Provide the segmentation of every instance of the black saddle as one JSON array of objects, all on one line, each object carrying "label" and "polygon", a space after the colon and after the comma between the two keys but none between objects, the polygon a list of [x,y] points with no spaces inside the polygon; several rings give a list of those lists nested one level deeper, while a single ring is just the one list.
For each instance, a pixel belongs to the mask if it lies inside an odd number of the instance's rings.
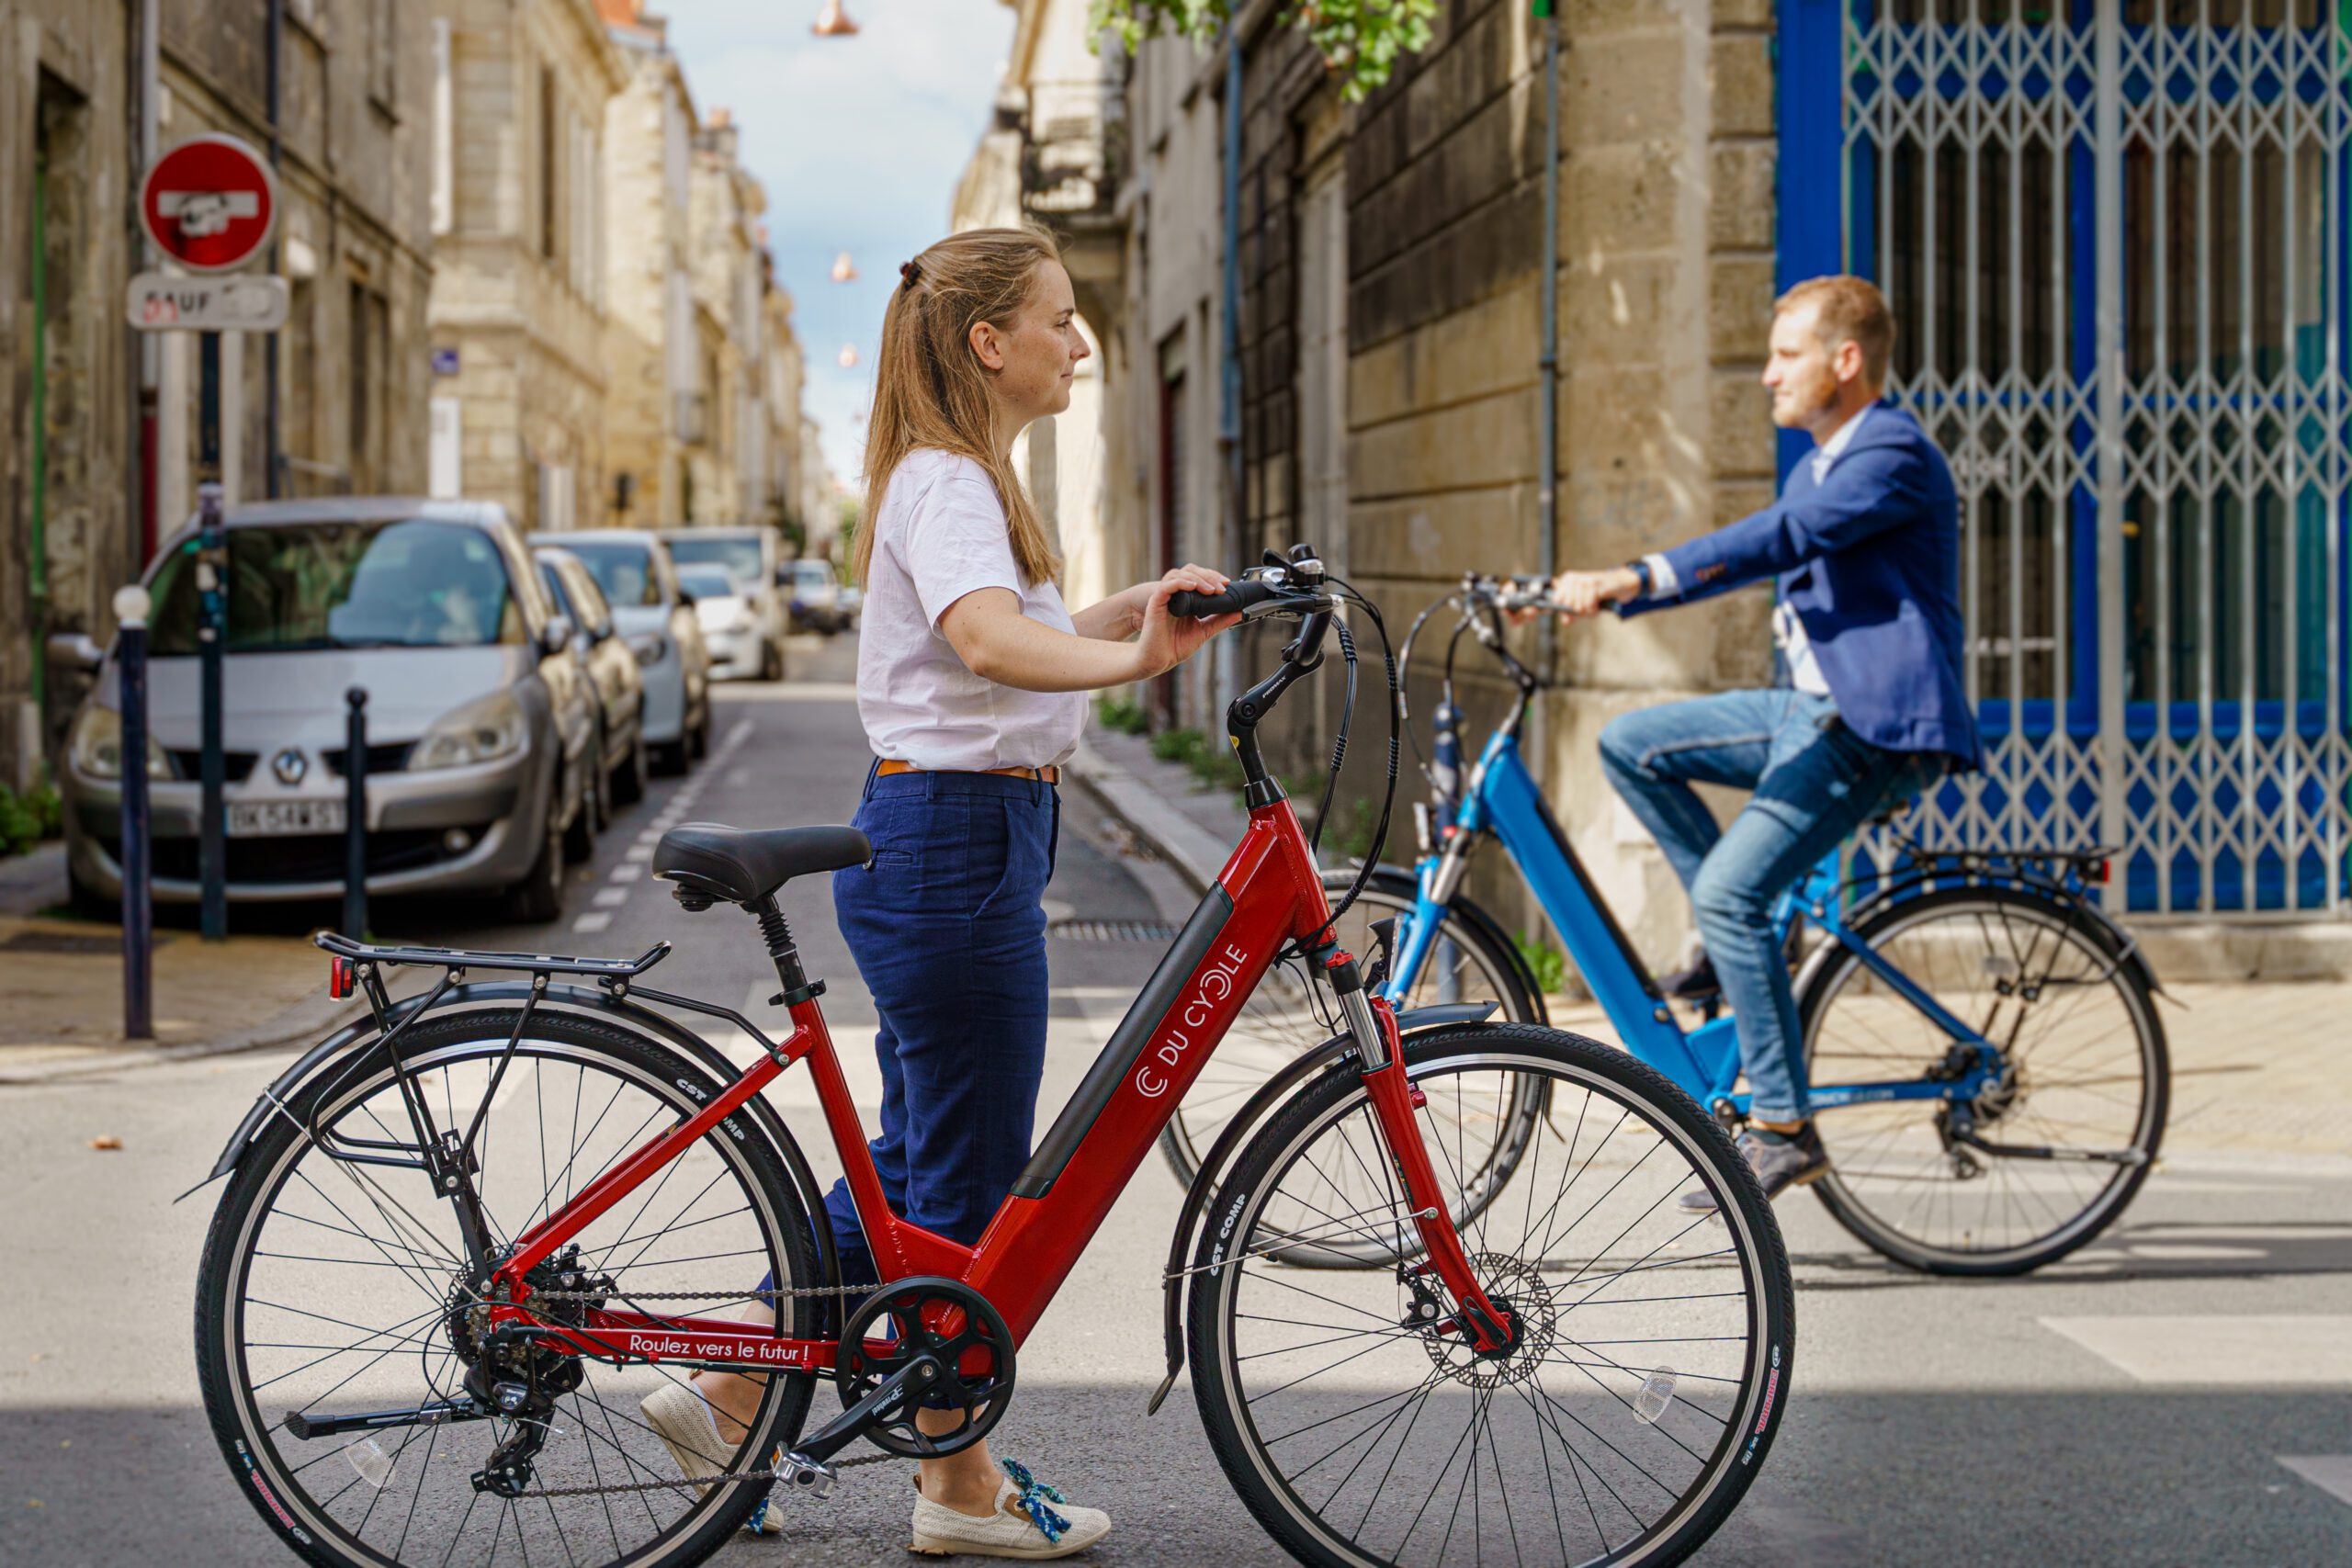
[{"label": "black saddle", "polygon": [[728,902],[749,905],[763,899],[794,876],[862,864],[871,857],[871,846],[865,833],[849,827],[815,827],[772,829],[741,829],[717,824],[690,822],[664,832],[656,848],[652,863],[653,875]]}]

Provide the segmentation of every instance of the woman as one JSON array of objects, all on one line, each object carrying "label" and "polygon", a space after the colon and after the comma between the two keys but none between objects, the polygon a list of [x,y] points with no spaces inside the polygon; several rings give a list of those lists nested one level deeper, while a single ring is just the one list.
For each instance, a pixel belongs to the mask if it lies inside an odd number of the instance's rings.
[{"label": "woman", "polygon": [[[1239,618],[1177,619],[1166,608],[1173,592],[1222,590],[1222,574],[1189,565],[1070,615],[1055,584],[1061,564],[1012,466],[1012,445],[1028,423],[1067,409],[1076,367],[1090,352],[1075,324],[1072,288],[1050,237],[1026,230],[989,230],[944,239],[907,265],[886,313],[865,468],[872,524],[860,533],[854,566],[865,589],[858,672],[859,711],[876,757],[854,822],[874,845],[870,864],[835,875],[837,919],[880,1015],[877,1048],[886,1092],[873,1156],[894,1211],[962,1245],[974,1244],[1029,1156],[1049,1002],[1042,895],[1053,866],[1059,806],[1054,786],[1084,727],[1090,692],[1155,677]],[[1015,1465],[1010,1480],[983,1443],[920,1466],[912,1545],[917,1551],[1048,1559],[1084,1550],[1110,1529],[1106,1514],[1068,1505]],[[756,1378],[706,1372],[694,1393],[673,1385],[646,1401],[645,1413],[692,1477],[714,1473],[757,1407]],[[837,1183],[827,1201],[848,1284],[877,1280],[845,1185]],[[955,1431],[960,1411],[920,1416],[926,1430]]]}]

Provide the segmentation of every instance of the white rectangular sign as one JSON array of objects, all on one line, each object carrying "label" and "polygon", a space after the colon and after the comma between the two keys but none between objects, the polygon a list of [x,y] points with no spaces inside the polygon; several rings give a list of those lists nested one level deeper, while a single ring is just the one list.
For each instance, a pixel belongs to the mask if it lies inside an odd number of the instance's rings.
[{"label": "white rectangular sign", "polygon": [[288,316],[289,290],[286,278],[274,275],[236,274],[198,277],[146,272],[132,278],[127,296],[127,315],[130,326],[142,331],[273,331],[283,325]]}]

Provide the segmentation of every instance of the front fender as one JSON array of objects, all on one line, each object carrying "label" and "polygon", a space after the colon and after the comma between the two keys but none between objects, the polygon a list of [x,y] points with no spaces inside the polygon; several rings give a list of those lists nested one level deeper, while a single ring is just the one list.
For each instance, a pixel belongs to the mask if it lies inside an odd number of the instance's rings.
[{"label": "front fender", "polygon": [[[304,1054],[265,1089],[239,1124],[208,1177],[180,1195],[181,1199],[237,1170],[269,1116],[276,1112],[295,1120],[286,1106],[308,1082],[329,1069],[350,1062],[381,1037],[372,1016],[345,1026]],[[695,1060],[723,1085],[740,1077],[741,1070],[706,1040],[672,1019],[639,1003],[582,987],[550,985],[540,994],[539,1004],[601,1014],[640,1028]],[[834,1235],[824,1207],[824,1192],[794,1138],[763,1093],[751,1097],[744,1109],[783,1162],[809,1218],[819,1253],[820,1277],[815,1283],[831,1287],[839,1281],[839,1261]],[[526,980],[458,985],[443,995],[438,1008],[486,1003],[519,1003],[530,999],[534,987]],[[387,1016],[395,1025],[419,1010],[427,998],[422,994],[395,1002]],[[837,1298],[823,1298],[823,1323],[830,1323]]]},{"label": "front fender", "polygon": [[[1232,1118],[1200,1165],[1187,1192],[1171,1241],[1162,1281],[1167,1376],[1152,1398],[1147,1414],[1156,1412],[1184,1365],[1182,1328],[1186,1260],[1201,1218],[1214,1198],[1218,1176],[1269,1111],[1354,1048],[1352,1035],[1336,1035],[1301,1054],[1259,1089]],[[1397,1014],[1400,1042],[1418,1032],[1484,1021],[1497,1010],[1496,1002],[1440,1005],[1409,1010]]]}]

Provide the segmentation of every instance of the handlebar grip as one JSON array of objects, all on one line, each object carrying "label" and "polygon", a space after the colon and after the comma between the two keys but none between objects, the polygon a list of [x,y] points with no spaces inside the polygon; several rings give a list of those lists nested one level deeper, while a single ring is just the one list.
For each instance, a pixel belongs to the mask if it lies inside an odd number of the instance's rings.
[{"label": "handlebar grip", "polygon": [[1190,590],[1181,590],[1170,595],[1167,604],[1170,614],[1176,616],[1201,618],[1240,612],[1276,597],[1279,591],[1267,583],[1248,580],[1232,581],[1226,590],[1218,593],[1203,593]]}]

